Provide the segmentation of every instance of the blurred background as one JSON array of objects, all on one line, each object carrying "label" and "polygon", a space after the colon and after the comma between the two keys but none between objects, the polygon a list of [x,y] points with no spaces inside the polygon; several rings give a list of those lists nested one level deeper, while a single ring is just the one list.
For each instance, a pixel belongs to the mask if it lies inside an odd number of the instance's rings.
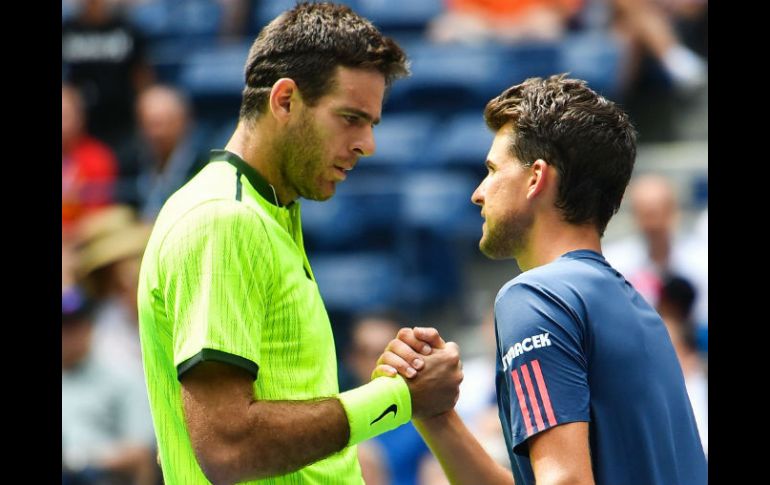
[{"label": "blurred background", "polygon": [[[707,451],[708,231],[708,5],[706,0],[356,0],[344,2],[399,42],[411,60],[412,77],[396,82],[386,97],[382,122],[375,130],[377,153],[361,162],[329,202],[302,201],[306,248],[330,315],[336,340],[342,390],[367,380],[377,356],[400,325],[431,325],[462,346],[466,376],[458,405],[462,415],[492,454],[508,465],[494,398],[494,344],[492,306],[498,288],[520,272],[514,262],[489,262],[478,250],[482,219],[469,197],[486,173],[484,162],[492,137],[481,116],[487,100],[528,77],[567,72],[627,109],[640,134],[635,173],[618,214],[610,223],[603,241],[605,257],[657,308],[667,324],[683,368],[704,447]],[[62,484],[162,484],[155,460],[154,438],[143,383],[135,301],[139,262],[153,222],[164,200],[202,168],[210,149],[223,148],[236,125],[247,50],[262,27],[295,0],[62,0]],[[410,424],[361,446],[361,463],[368,484],[443,484],[447,481]]]}]

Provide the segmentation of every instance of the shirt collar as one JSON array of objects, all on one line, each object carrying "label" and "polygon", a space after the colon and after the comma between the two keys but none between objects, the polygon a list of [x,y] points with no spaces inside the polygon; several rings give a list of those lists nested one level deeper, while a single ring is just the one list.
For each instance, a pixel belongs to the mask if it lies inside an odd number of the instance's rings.
[{"label": "shirt collar", "polygon": [[211,150],[211,154],[210,161],[225,161],[236,167],[246,177],[249,182],[260,195],[271,204],[279,207],[283,207],[278,199],[277,194],[273,186],[254,168],[237,155],[226,150]]}]

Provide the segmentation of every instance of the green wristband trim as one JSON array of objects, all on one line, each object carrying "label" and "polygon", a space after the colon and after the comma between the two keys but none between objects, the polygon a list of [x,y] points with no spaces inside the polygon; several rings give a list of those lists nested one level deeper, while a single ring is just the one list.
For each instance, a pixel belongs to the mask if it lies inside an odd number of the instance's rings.
[{"label": "green wristband trim", "polygon": [[401,376],[391,377],[378,377],[367,384],[337,395],[347,415],[350,429],[349,447],[396,428],[408,422],[411,418],[411,396],[407,383]]}]

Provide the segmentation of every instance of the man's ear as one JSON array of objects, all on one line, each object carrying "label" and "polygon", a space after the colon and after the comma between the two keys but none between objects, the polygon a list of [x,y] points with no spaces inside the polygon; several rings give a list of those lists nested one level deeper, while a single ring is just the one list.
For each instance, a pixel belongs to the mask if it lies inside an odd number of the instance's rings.
[{"label": "man's ear", "polygon": [[288,122],[293,107],[292,104],[297,102],[299,92],[295,81],[289,78],[281,78],[274,83],[271,89],[269,100],[269,106],[271,114],[281,123]]},{"label": "man's ear", "polygon": [[542,159],[537,159],[529,168],[530,173],[528,181],[527,196],[530,200],[542,193],[554,182],[554,177],[553,168],[547,162]]}]

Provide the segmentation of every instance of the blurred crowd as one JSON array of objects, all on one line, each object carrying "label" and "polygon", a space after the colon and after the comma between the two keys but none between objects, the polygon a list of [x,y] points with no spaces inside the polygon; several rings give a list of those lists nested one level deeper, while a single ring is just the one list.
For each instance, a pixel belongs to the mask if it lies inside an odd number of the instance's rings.
[{"label": "blurred crowd", "polygon": [[[136,291],[141,257],[154,220],[166,199],[199,171],[207,159],[212,137],[201,135],[212,123],[205,109],[153,61],[151,54],[162,36],[143,31],[132,13],[172,8],[182,0],[62,0],[62,484],[130,484],[155,485],[161,483],[143,374],[137,320]],[[595,29],[612,34],[622,48],[619,100],[623,101],[648,88],[677,100],[703,89],[707,83],[707,0],[435,0],[430,18],[418,26],[420,41],[426,44],[493,43],[507,45],[537,41],[558,41],[570,32]],[[692,228],[683,226],[680,211],[685,204],[668,178],[651,172],[635,176],[625,196],[635,225],[628,235],[604,245],[607,260],[630,281],[663,317],[680,360],[704,447],[708,451],[707,349],[708,325],[708,212],[705,206]],[[508,467],[494,396],[494,337],[490,303],[470,323],[484,351],[464,358],[465,376],[457,409],[489,452]],[[345,326],[333,322],[340,346],[340,386],[343,391],[368,380],[378,355],[400,326],[411,323],[410,309],[388,301],[350,315]],[[361,464],[367,484],[414,484],[435,485],[449,483],[410,423],[360,446]],[[251,41],[259,29],[260,12],[269,11],[269,2],[242,0],[194,1],[193,5],[215,5],[220,15],[216,32],[206,41],[216,44]],[[350,4],[372,9],[379,2],[359,0]],[[431,252],[453,252],[434,245]],[[442,329],[441,322],[424,322]],[[441,245],[441,238],[428,243]]]}]

